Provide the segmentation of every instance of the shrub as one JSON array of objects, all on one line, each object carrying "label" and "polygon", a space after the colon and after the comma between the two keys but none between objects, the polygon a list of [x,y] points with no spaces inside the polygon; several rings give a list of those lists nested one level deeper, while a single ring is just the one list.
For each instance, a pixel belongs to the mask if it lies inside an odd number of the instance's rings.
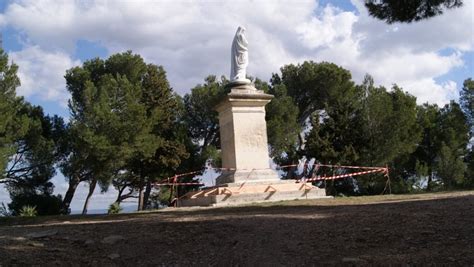
[{"label": "shrub", "polygon": [[27,206],[23,206],[19,211],[19,216],[22,217],[33,217],[37,216],[36,206],[31,206],[25,205]]},{"label": "shrub", "polygon": [[110,205],[108,210],[108,214],[116,214],[120,213],[123,209],[122,208],[118,202],[115,202]]},{"label": "shrub", "polygon": [[55,215],[60,214],[61,210],[62,202],[62,197],[59,195],[56,196],[52,195],[23,194],[22,194],[18,194],[20,195],[15,195],[11,196],[12,202],[8,206],[13,216],[19,215],[22,208],[26,206],[36,206],[37,215],[41,216],[44,215]]}]

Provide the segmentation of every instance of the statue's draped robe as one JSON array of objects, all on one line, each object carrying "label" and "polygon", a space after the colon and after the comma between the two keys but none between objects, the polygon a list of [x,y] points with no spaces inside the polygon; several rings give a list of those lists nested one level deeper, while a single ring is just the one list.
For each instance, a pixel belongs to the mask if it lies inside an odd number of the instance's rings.
[{"label": "statue's draped robe", "polygon": [[248,81],[246,78],[246,69],[248,65],[248,44],[247,40],[245,36],[245,28],[239,27],[236,33],[232,44],[231,59],[231,72],[230,77],[231,81]]}]

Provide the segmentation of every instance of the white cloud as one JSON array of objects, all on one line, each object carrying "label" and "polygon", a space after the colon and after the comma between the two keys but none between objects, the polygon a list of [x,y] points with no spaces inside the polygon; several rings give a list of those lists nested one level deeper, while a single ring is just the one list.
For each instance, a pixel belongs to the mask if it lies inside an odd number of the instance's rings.
[{"label": "white cloud", "polygon": [[406,81],[397,85],[401,86],[403,88],[411,88],[410,94],[417,96],[418,103],[436,103],[442,107],[444,104],[449,103],[450,100],[457,99],[458,97],[457,85],[456,82],[450,80],[441,84],[436,83],[433,79],[425,79],[421,80]]},{"label": "white cloud", "polygon": [[6,25],[7,23],[5,18],[1,13],[0,16],[0,27],[2,27]]},{"label": "white cloud", "polygon": [[[389,87],[393,83],[410,85],[407,89],[421,99],[430,94],[424,85],[429,81],[440,90],[437,98],[428,98],[440,104],[445,103],[451,94],[442,85],[436,83],[435,79],[464,64],[461,59],[463,52],[474,50],[472,1],[465,1],[465,7],[447,11],[441,16],[417,23],[389,25],[368,16],[362,1],[352,1],[358,10],[354,12],[343,11],[331,5],[323,6],[312,0],[290,1],[275,1],[193,2],[185,1],[159,2],[150,0],[113,2],[104,0],[88,1],[18,0],[8,6],[0,21],[16,28],[39,50],[61,57],[64,66],[74,64],[69,55],[74,52],[76,40],[87,40],[99,43],[107,48],[110,53],[132,49],[150,61],[164,66],[173,87],[180,93],[186,92],[209,74],[228,75],[229,69],[230,44],[237,25],[247,26],[250,45],[250,57],[249,74],[267,79],[283,65],[308,60],[333,62],[351,70],[356,81],[361,81],[365,73],[371,73],[377,82]],[[51,69],[57,72],[56,77],[62,77],[66,68],[60,69]],[[26,74],[38,77],[47,73],[33,73],[37,68]],[[38,89],[22,89],[26,93],[37,93]],[[54,95],[64,91],[57,89],[48,92]],[[443,49],[452,52],[440,54]]]},{"label": "white cloud", "polygon": [[[371,60],[363,61],[362,67],[372,75],[376,82],[388,88],[395,83],[402,87],[417,97],[418,103],[423,103],[428,102],[443,105],[447,103],[452,99],[457,99],[457,95],[450,90],[445,90],[452,87],[446,87],[445,84],[437,84],[434,79],[447,73],[452,69],[456,67],[462,66],[463,63],[460,57],[460,53],[455,53],[449,56],[441,56],[436,53],[423,53],[413,54],[406,51],[399,51],[398,55],[389,53],[385,54],[381,53]],[[362,79],[363,74],[359,72],[355,72],[359,80]]]},{"label": "white cloud", "polygon": [[38,46],[30,46],[18,52],[14,52],[10,53],[10,59],[19,66],[18,74],[21,81],[21,85],[17,90],[18,94],[26,97],[37,96],[44,100],[57,101],[61,106],[66,106],[69,95],[66,90],[64,76],[67,69],[80,64],[79,60],[72,60],[70,56],[61,52],[50,52],[42,49]]},{"label": "white cloud", "polygon": [[351,12],[342,12],[336,8],[328,5],[324,9],[320,18],[312,17],[309,22],[303,22],[296,28],[296,32],[299,34],[299,38],[306,47],[313,49],[323,46],[331,46],[335,43],[351,38],[352,29],[352,25],[357,22],[357,16]]}]

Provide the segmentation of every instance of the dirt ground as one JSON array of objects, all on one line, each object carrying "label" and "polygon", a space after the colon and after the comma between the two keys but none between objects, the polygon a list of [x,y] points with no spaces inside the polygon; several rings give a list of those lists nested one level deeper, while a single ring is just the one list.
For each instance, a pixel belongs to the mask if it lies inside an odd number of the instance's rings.
[{"label": "dirt ground", "polygon": [[474,266],[474,191],[398,196],[359,197],[270,203],[228,208],[168,209],[150,213],[89,216],[71,216],[0,220],[0,266],[47,265],[81,265],[104,266],[127,265],[160,265],[169,266],[208,265],[266,266],[283,265],[384,265],[392,264],[427,265],[451,265]]}]

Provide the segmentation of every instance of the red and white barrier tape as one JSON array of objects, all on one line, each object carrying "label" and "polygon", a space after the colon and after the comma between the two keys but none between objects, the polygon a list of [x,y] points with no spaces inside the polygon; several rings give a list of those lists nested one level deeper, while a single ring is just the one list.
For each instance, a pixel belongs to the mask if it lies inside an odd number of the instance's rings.
[{"label": "red and white barrier tape", "polygon": [[379,172],[386,173],[388,172],[387,168],[378,168],[380,169],[376,169],[367,171],[352,173],[345,174],[332,176],[328,176],[311,178],[299,180],[296,181],[298,182],[310,182],[324,180],[333,180],[348,177],[362,175],[366,174],[375,173]]},{"label": "red and white barrier tape", "polygon": [[170,182],[172,183],[157,183],[153,184],[154,186],[171,185],[197,185],[201,186],[205,184],[204,183],[196,182],[190,182],[186,183],[186,182],[181,183],[179,182],[174,183]]},{"label": "red and white barrier tape", "polygon": [[[315,163],[314,166],[325,167],[336,168],[355,169],[368,169],[372,170],[386,168],[384,167],[373,167],[355,166],[336,165],[320,164]],[[291,167],[299,167],[299,166],[303,167],[310,164],[302,164],[304,165],[298,164],[293,164],[289,165],[284,165],[277,167],[279,169]]]},{"label": "red and white barrier tape", "polygon": [[[388,167],[372,167],[356,166],[334,165],[324,164],[320,164],[314,163],[316,170],[320,167],[340,168],[347,169],[365,169],[370,171],[365,171],[353,173],[331,176],[319,177],[297,180],[297,182],[303,181],[308,182],[323,180],[331,180],[354,176],[367,174],[379,172],[388,173]],[[200,170],[184,173],[174,175],[176,176],[169,177],[158,182],[154,184],[155,186],[166,185],[204,185],[203,183],[195,182],[182,183],[178,182],[178,178],[185,176],[201,173],[205,170]],[[293,164],[289,165],[278,166],[277,169],[282,169],[292,167],[304,167],[310,164]],[[205,167],[206,170],[213,169],[211,170],[232,171],[238,170],[235,168],[215,168]],[[241,171],[245,171],[266,170],[271,168],[265,169],[238,169]]]}]

